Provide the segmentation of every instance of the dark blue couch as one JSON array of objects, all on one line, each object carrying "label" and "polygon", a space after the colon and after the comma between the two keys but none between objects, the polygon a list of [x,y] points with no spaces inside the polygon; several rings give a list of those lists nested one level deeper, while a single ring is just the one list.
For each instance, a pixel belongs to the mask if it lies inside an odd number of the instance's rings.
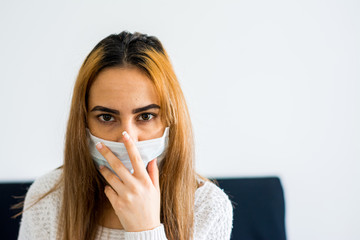
[{"label": "dark blue couch", "polygon": [[[285,209],[283,189],[279,178],[275,177],[265,177],[263,178],[238,178],[216,179],[219,185],[228,195],[234,206],[234,218],[232,235],[231,239],[236,240],[286,240],[285,223]],[[20,201],[12,196],[20,196],[25,194],[31,182],[24,183],[0,183],[0,227],[1,239],[12,240],[17,239],[20,217],[16,219],[9,218],[18,212],[10,209],[10,206]]]}]

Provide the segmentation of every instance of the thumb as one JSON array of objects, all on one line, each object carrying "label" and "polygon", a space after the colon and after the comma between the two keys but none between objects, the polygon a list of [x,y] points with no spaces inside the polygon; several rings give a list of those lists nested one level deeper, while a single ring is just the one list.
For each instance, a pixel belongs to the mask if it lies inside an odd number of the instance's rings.
[{"label": "thumb", "polygon": [[157,158],[156,158],[149,162],[149,163],[147,167],[147,170],[151,180],[156,189],[160,190],[159,183],[159,172],[157,164]]}]

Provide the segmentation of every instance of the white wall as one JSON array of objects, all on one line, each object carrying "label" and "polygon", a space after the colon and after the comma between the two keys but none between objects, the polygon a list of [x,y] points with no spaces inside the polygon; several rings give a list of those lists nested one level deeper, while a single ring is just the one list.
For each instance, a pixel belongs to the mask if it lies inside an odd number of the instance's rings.
[{"label": "white wall", "polygon": [[174,3],[166,1],[61,1],[1,1],[0,6],[0,98],[1,102],[0,181],[33,179],[61,165],[65,129],[74,81],[82,61],[96,43],[109,34],[126,30],[143,32],[159,37],[168,51],[187,98],[193,121],[197,145],[197,167],[199,172],[207,176],[250,176],[279,175],[283,182],[286,196],[288,236],[290,240],[317,239],[360,239],[359,224],[360,206],[360,126],[360,5],[359,1],[342,0],[324,1],[178,1]]}]

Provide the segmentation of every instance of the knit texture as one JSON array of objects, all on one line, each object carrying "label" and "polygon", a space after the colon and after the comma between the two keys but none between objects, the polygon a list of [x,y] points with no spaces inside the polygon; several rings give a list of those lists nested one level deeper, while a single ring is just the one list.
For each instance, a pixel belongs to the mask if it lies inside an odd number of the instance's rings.
[{"label": "knit texture", "polygon": [[[60,187],[55,191],[44,198],[34,206],[28,209],[39,197],[51,189],[57,182],[62,172],[62,169],[57,169],[35,180],[28,190],[25,199],[24,207],[25,211],[22,216],[18,239],[23,240],[28,240],[57,239],[57,229],[60,209],[62,199],[63,187]],[[233,208],[231,202],[226,194],[221,189],[211,182],[204,182],[203,186],[199,187],[195,192],[194,221],[194,240],[229,240],[231,234],[233,218]],[[99,226],[95,240],[162,240],[167,239],[165,233],[164,226],[162,225],[149,231],[137,232],[127,232],[124,230],[112,229]]]}]

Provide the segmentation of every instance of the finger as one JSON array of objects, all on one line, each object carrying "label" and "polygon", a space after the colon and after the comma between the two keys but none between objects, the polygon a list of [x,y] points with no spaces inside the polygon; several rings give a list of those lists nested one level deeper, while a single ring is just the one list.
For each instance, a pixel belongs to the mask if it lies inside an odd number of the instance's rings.
[{"label": "finger", "polygon": [[145,166],[142,160],[139,152],[135,144],[135,143],[128,133],[125,131],[122,133],[123,137],[123,141],[128,153],[132,166],[134,170],[134,173],[145,175],[146,173]]},{"label": "finger", "polygon": [[100,142],[99,141],[96,145],[96,146],[97,149],[100,153],[107,161],[116,174],[120,177],[122,181],[127,182],[131,180],[132,176],[128,169],[124,166],[124,165],[111,151],[111,150],[102,143]]},{"label": "finger", "polygon": [[104,166],[100,166],[100,170],[99,170],[102,175],[110,186],[118,193],[123,191],[124,187],[122,181],[110,170],[106,167]]},{"label": "finger", "polygon": [[118,194],[109,186],[105,186],[104,192],[107,197],[109,200],[114,209],[117,209],[117,205],[116,203],[118,200]]},{"label": "finger", "polygon": [[157,190],[160,190],[159,183],[159,171],[157,165],[157,159],[155,158],[154,160],[150,161],[147,167],[147,170],[151,180],[153,184]]}]

